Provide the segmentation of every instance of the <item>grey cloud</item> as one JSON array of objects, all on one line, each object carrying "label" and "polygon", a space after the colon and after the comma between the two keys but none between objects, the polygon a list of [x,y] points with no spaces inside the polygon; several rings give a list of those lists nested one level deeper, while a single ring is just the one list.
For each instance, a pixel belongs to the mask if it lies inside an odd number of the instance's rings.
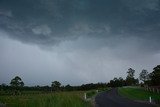
[{"label": "grey cloud", "polygon": [[144,0],[138,1],[140,0],[133,0],[135,1],[131,0],[122,0],[129,8],[130,6],[130,9],[136,10],[138,12],[145,12],[145,10],[159,10],[159,0]]},{"label": "grey cloud", "polygon": [[42,34],[46,36],[50,34],[52,32],[50,28],[46,25],[41,25],[39,26],[34,27],[36,28],[32,28],[33,33],[37,35],[38,35]]},{"label": "grey cloud", "polygon": [[160,1],[158,0],[124,0],[103,0],[99,1],[95,0],[69,0],[71,1],[63,0],[18,0],[14,1],[10,0],[0,0],[0,29],[9,33],[9,37],[26,43],[36,44],[43,47],[47,46],[52,46],[66,40],[74,40],[80,37],[88,37],[101,38],[107,46],[111,42],[108,42],[108,38],[115,38],[122,39],[118,37],[123,34],[123,37],[127,38],[132,36],[148,40],[149,39],[156,44],[152,46],[154,47],[159,44],[158,39],[160,39],[159,35],[160,33],[159,28],[160,30]]}]

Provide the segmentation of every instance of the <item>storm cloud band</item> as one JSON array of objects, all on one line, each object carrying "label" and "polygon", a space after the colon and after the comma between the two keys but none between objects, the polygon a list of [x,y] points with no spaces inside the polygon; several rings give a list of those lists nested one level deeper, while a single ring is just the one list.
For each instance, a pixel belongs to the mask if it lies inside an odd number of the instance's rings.
[{"label": "storm cloud band", "polygon": [[0,0],[0,29],[10,33],[9,35],[11,38],[19,40],[23,42],[41,45],[52,46],[62,41],[75,39],[81,36],[87,37],[102,38],[107,39],[111,37],[115,38],[124,37],[136,36],[144,39],[152,38],[154,42],[154,40],[160,39],[160,5],[160,0],[140,0],[142,1],[136,0],[135,1],[129,0],[103,0],[99,1],[95,0],[69,0],[71,1],[63,0],[18,0],[14,1],[10,0]]}]

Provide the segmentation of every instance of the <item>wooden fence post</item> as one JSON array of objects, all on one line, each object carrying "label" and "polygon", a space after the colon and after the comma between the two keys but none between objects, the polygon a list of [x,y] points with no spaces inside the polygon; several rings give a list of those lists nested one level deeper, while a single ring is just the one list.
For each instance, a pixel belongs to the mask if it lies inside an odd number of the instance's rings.
[{"label": "wooden fence post", "polygon": [[151,95],[149,98],[149,102],[151,103],[152,102]]},{"label": "wooden fence post", "polygon": [[84,98],[86,101],[86,93],[84,93]]}]

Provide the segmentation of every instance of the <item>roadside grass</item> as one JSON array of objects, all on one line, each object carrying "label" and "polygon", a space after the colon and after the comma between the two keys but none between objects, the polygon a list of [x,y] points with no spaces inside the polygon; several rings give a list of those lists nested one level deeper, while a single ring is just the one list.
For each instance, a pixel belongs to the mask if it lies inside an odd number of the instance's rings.
[{"label": "roadside grass", "polygon": [[107,87],[109,88],[100,88],[96,90],[91,90],[86,92],[86,101],[89,101],[91,103],[92,107],[93,107],[97,106],[95,104],[95,98],[98,93],[105,91],[108,91],[112,88]]},{"label": "roadside grass", "polygon": [[152,97],[152,99],[156,100],[160,100],[160,94],[155,93],[147,91],[144,90],[144,88],[138,87],[120,87],[122,88],[118,88],[118,93],[122,96],[124,96],[130,99],[135,100],[139,100],[148,101],[150,96]]},{"label": "roadside grass", "polygon": [[110,90],[112,88],[100,88],[96,90],[91,90],[86,92],[86,98],[94,98],[97,94],[101,92]]},{"label": "roadside grass", "polygon": [[30,94],[14,96],[7,96],[9,95],[0,96],[0,103],[6,104],[7,107],[91,107],[91,106],[90,102],[87,102],[83,100],[84,94],[84,92],[80,91],[76,91],[74,92],[60,92],[44,94]]}]

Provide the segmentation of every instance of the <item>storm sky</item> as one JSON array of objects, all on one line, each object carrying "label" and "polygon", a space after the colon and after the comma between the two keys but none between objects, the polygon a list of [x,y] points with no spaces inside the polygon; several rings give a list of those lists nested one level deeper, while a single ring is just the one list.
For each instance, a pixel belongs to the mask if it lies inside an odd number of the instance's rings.
[{"label": "storm sky", "polygon": [[115,77],[121,77],[125,78],[127,70],[130,67],[136,70],[135,78],[137,78],[142,69],[146,69],[151,73],[153,68],[160,63],[160,0],[0,0],[0,83],[4,83],[9,84],[10,80],[17,75],[20,76],[26,85],[50,85],[52,81],[58,80],[64,85],[68,84],[75,85],[79,85],[87,83],[107,82]]}]

